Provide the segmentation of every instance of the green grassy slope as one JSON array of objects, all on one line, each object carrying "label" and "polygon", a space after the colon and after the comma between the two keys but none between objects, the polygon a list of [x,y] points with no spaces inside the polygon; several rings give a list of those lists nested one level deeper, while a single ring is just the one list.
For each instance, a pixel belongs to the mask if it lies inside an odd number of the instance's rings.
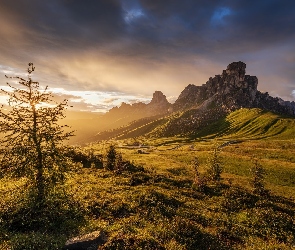
[{"label": "green grassy slope", "polygon": [[270,138],[283,139],[288,139],[295,138],[295,118],[285,117],[281,116],[268,111],[264,111],[260,109],[245,109],[245,108],[236,111],[217,121],[199,130],[195,131],[194,137],[222,137],[256,139]]},{"label": "green grassy slope", "polygon": [[151,131],[156,127],[163,123],[164,119],[158,116],[153,116],[155,117],[150,117],[144,118],[137,120],[134,121],[125,126],[122,126],[116,129],[111,130],[107,130],[99,133],[95,136],[90,139],[93,141],[107,140],[116,139],[123,139],[136,137],[144,135]]},{"label": "green grassy slope", "polygon": [[208,120],[205,118],[196,125],[190,121],[196,110],[190,110],[180,113],[175,113],[169,116],[164,117],[148,118],[135,121],[124,127],[110,131],[104,132],[94,138],[95,140],[110,139],[121,139],[132,138],[141,136],[156,137],[162,137],[182,135],[194,138],[213,138],[217,137],[257,139],[268,138],[277,138],[286,139],[295,138],[295,118],[283,117],[277,114],[255,108],[251,109],[244,108],[231,113],[225,117],[217,120],[218,121],[212,121],[212,116],[214,119],[214,114],[207,113]]}]

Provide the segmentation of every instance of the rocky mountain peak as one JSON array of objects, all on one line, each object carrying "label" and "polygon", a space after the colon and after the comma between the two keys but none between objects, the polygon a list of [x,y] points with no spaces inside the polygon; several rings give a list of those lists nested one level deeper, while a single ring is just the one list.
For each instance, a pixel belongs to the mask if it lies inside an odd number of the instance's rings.
[{"label": "rocky mountain peak", "polygon": [[225,72],[227,75],[234,76],[238,77],[239,81],[244,81],[245,75],[246,64],[240,61],[238,62],[234,62],[228,65],[227,68],[223,74],[224,76]]},{"label": "rocky mountain peak", "polygon": [[211,77],[209,79],[206,83],[201,86],[189,85],[184,89],[176,101],[173,106],[173,110],[184,110],[192,108],[202,108],[203,111],[208,107],[221,107],[226,114],[240,108],[260,108],[274,112],[287,115],[295,115],[295,103],[284,101],[277,97],[275,98],[268,95],[268,93],[262,93],[257,89],[258,83],[258,78],[255,76],[245,75],[246,63],[239,61],[228,64],[226,70],[223,70],[222,74]]},{"label": "rocky mountain peak", "polygon": [[160,91],[156,91],[153,93],[153,97],[150,103],[151,104],[167,104],[168,102],[165,95]]}]

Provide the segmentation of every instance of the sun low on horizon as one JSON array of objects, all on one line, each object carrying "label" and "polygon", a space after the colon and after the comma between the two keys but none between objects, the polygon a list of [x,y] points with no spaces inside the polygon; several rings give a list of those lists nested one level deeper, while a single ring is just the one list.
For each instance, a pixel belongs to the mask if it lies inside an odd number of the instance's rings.
[{"label": "sun low on horizon", "polygon": [[[45,2],[34,0],[29,3],[24,1],[14,2],[5,0],[0,2],[0,33],[2,40],[0,46],[0,88],[5,88],[6,80],[5,75],[26,77],[26,69],[28,62],[33,62],[36,68],[33,77],[43,87],[48,85],[50,90],[58,100],[68,99],[72,111],[101,112],[105,113],[113,107],[120,106],[122,102],[131,104],[139,102],[149,103],[155,91],[162,91],[170,103],[174,102],[188,84],[200,85],[205,84],[209,78],[221,73],[231,62],[244,61],[247,65],[246,74],[258,76],[260,90],[290,101],[295,101],[295,59],[294,55],[295,47],[295,17],[294,13],[295,3],[288,1],[262,1],[258,2],[240,1],[196,1],[112,0],[86,1],[56,0]],[[0,98],[1,105],[7,103],[7,99],[3,94]]]}]

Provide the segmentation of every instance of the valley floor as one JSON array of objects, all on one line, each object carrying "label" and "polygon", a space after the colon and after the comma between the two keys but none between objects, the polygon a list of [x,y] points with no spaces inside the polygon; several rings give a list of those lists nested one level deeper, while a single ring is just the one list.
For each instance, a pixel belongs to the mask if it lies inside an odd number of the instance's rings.
[{"label": "valley floor", "polygon": [[[119,172],[93,168],[75,168],[65,187],[71,200],[52,198],[52,208],[59,207],[60,224],[52,225],[44,231],[33,227],[21,211],[29,206],[22,198],[25,194],[25,180],[19,180],[14,182],[3,179],[0,184],[0,195],[5,198],[0,203],[0,219],[3,223],[0,227],[0,241],[4,250],[10,245],[15,249],[60,249],[67,238],[95,231],[104,231],[107,240],[99,249],[222,249],[295,249],[295,141],[267,139],[263,140],[247,139],[192,140],[183,138],[167,138],[165,139],[130,139],[112,142],[125,159],[131,162],[130,166]],[[197,158],[200,164],[200,175],[205,172],[208,158],[215,146],[220,148],[219,158],[223,169],[221,181],[210,182],[201,190],[194,183],[196,172],[191,164]],[[255,158],[265,170],[265,187],[270,191],[269,195],[258,195],[253,193],[251,167]],[[106,154],[110,141],[88,146],[96,153]],[[23,224],[15,221],[17,216],[24,216]]]}]

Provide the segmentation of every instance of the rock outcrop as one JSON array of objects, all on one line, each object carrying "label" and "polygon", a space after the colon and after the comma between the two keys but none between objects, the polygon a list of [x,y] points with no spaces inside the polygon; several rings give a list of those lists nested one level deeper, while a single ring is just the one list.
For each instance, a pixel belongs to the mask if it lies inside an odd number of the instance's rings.
[{"label": "rock outcrop", "polygon": [[166,96],[160,91],[155,91],[153,95],[153,97],[150,103],[146,105],[146,107],[143,111],[147,113],[145,114],[153,115],[164,114],[168,113],[169,109],[172,105],[168,102]]},{"label": "rock outcrop", "polygon": [[150,103],[148,104],[150,105],[154,105],[169,106],[169,102],[167,100],[165,95],[160,91],[155,91],[153,95],[153,97]]},{"label": "rock outcrop", "polygon": [[246,64],[240,61],[229,64],[226,70],[223,70],[222,74],[214,77],[210,77],[206,83],[201,86],[189,85],[184,89],[176,101],[173,106],[173,110],[185,110],[195,108],[207,109],[209,106],[222,108],[225,114],[240,108],[260,108],[284,115],[288,115],[295,116],[295,102],[284,101],[277,97],[272,97],[267,94],[269,93],[262,93],[257,90],[258,80],[256,76],[245,75]]}]

